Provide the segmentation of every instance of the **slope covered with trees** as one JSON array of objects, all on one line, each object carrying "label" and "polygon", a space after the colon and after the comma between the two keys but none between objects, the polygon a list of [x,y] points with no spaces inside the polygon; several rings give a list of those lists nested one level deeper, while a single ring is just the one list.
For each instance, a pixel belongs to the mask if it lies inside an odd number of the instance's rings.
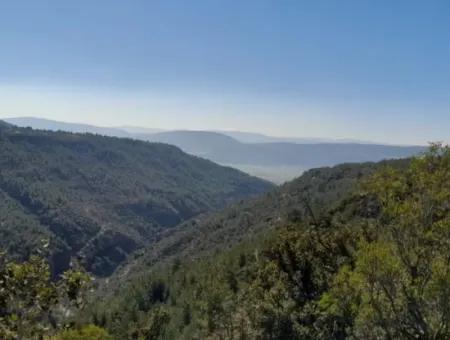
[{"label": "slope covered with trees", "polygon": [[219,166],[209,161],[188,155],[176,147],[133,140],[82,134],[42,131],[16,127],[0,122],[0,247],[19,258],[27,258],[31,251],[40,245],[43,239],[49,241],[52,267],[56,274],[67,269],[72,257],[77,255],[88,270],[100,275],[108,275],[135,250],[154,241],[162,231],[200,213],[221,208],[237,200],[261,193],[271,188],[271,184],[233,169]]},{"label": "slope covered with trees", "polygon": [[404,168],[409,164],[409,160],[394,160],[377,163],[345,164],[332,167],[313,169],[306,172],[300,177],[257,197],[240,201],[218,212],[202,214],[160,234],[160,239],[144,252],[137,253],[134,261],[129,262],[123,270],[118,272],[119,275],[131,275],[141,271],[141,267],[178,257],[183,258],[187,257],[196,258],[232,247],[243,240],[258,238],[267,231],[286,224],[292,221],[300,221],[312,214],[320,215],[337,206],[352,193],[360,180],[369,176],[379,169],[388,166],[394,166],[398,168]]},{"label": "slope covered with trees", "polygon": [[[103,326],[118,338],[257,339],[444,339],[450,338],[450,249],[448,244],[450,229],[450,151],[449,147],[433,146],[428,153],[409,162],[372,166],[373,170],[348,183],[350,188],[341,196],[330,199],[320,212],[312,204],[304,202],[304,207],[280,225],[266,231],[258,238],[249,238],[227,250],[218,251],[196,261],[194,256],[175,257],[171,264],[159,262],[148,269],[146,274],[133,278],[104,302],[93,305],[87,321]],[[328,188],[334,188],[333,181],[321,181]]]},{"label": "slope covered with trees", "polygon": [[[65,252],[90,270],[104,261],[113,268],[127,258],[126,241],[136,242],[134,257],[108,280],[102,280],[93,286],[83,271],[70,269],[57,281],[52,281],[50,271],[42,256],[20,263],[2,254],[0,260],[0,336],[6,338],[49,336],[53,339],[412,339],[449,339],[450,333],[450,150],[448,146],[432,145],[428,152],[413,159],[359,164],[345,164],[330,168],[312,169],[294,181],[251,199],[237,199],[269,188],[267,183],[189,156],[170,146],[95,136],[42,132],[0,124],[0,175],[2,247],[11,255],[24,258],[38,248],[50,253],[51,261]],[[143,210],[132,210],[123,216],[120,207],[131,198],[133,208],[137,199],[154,201]],[[203,172],[209,166],[221,181],[200,179],[196,163]],[[187,201],[194,215],[182,215],[177,203]],[[201,213],[236,199],[234,204],[218,212]],[[85,286],[96,288],[86,299]],[[190,186],[182,185],[184,178],[190,178]],[[242,180],[248,188],[238,194],[234,190],[243,189]],[[124,238],[107,238],[111,233]],[[115,246],[103,248],[107,241]],[[167,219],[177,214],[178,220]]]}]

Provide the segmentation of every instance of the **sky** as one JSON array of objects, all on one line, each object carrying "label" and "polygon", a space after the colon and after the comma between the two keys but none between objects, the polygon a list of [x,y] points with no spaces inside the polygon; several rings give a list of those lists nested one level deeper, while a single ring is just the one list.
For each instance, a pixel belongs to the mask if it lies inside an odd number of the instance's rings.
[{"label": "sky", "polygon": [[403,144],[424,144],[431,141],[450,141],[450,1],[358,0],[313,1],[299,0],[177,0],[99,0],[55,1],[0,0],[0,118],[30,116],[107,126],[127,125],[171,129],[218,129],[260,132],[276,136],[346,138]]}]

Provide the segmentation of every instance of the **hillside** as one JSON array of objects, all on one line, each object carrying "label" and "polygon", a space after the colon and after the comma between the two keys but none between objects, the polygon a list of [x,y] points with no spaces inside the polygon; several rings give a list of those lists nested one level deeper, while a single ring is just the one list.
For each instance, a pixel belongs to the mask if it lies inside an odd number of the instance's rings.
[{"label": "hillside", "polygon": [[240,199],[261,193],[271,188],[270,184],[233,169],[219,166],[209,161],[188,155],[174,146],[87,134],[78,134],[43,131],[14,127],[2,122],[0,131],[0,247],[19,257],[25,257],[40,244],[42,239],[50,239],[49,249],[54,272],[60,272],[68,267],[71,257],[78,256],[87,269],[98,275],[108,275],[135,250],[155,240],[162,231],[201,213],[221,208]]},{"label": "hillside", "polygon": [[159,241],[152,244],[146,251],[142,252],[117,273],[120,281],[112,281],[112,290],[117,283],[135,275],[139,276],[143,267],[150,267],[155,264],[176,259],[197,259],[216,252],[231,248],[243,241],[254,240],[274,229],[291,221],[299,221],[305,219],[309,219],[311,214],[318,216],[338,206],[356,190],[360,180],[366,178],[379,169],[387,166],[404,167],[408,164],[408,160],[396,160],[376,163],[349,164],[313,169],[308,171],[298,178],[257,197],[240,201],[218,212],[202,214],[160,234]]},{"label": "hillside", "polygon": [[172,131],[139,135],[138,137],[145,140],[175,145],[183,149],[185,152],[199,156],[203,156],[209,159],[214,154],[216,150],[223,150],[231,147],[238,148],[242,144],[233,138],[220,133],[205,131],[191,131],[183,130],[181,131]]},{"label": "hillside", "polygon": [[448,287],[450,283],[448,238],[450,223],[450,148],[434,145],[425,156],[405,161],[347,165],[308,171],[304,176],[258,199],[250,200],[189,224],[162,241],[149,251],[120,277],[107,288],[106,298],[99,299],[80,318],[80,322],[91,322],[106,329],[118,339],[151,336],[160,339],[355,339],[447,339],[450,335]]}]

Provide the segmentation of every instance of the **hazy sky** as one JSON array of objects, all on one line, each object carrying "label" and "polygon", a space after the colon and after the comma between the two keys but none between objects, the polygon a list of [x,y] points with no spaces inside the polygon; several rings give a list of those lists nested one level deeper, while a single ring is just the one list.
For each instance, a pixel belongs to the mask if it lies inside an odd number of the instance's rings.
[{"label": "hazy sky", "polygon": [[155,1],[147,0],[96,0],[56,1],[0,0],[0,117],[30,116],[103,125],[131,125],[166,128],[248,130],[282,136],[349,138],[398,143],[423,143],[434,140],[450,141],[450,1],[354,0],[316,1],[286,0],[204,0]]}]

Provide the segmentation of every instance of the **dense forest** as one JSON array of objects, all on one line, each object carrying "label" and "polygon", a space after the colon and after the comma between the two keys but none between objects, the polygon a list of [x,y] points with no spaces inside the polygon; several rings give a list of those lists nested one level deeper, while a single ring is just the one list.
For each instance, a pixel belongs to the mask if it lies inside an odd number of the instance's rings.
[{"label": "dense forest", "polygon": [[448,244],[450,228],[450,151],[448,147],[433,146],[428,153],[409,162],[378,166],[370,175],[361,177],[351,190],[320,211],[305,201],[304,208],[290,216],[290,221],[223,251],[218,251],[195,261],[186,256],[178,257],[169,263],[155,264],[143,275],[138,275],[114,292],[114,296],[92,305],[89,313],[82,314],[87,320],[107,329],[118,338],[261,339],[445,339],[450,337],[450,249]]},{"label": "dense forest", "polygon": [[[432,145],[426,154],[409,160],[357,165],[348,165],[312,170],[296,180],[257,198],[239,202],[220,212],[197,217],[169,231],[166,236],[139,253],[108,280],[91,281],[81,266],[72,268],[57,281],[51,281],[48,266],[37,256],[21,264],[7,259],[1,264],[0,317],[0,335],[5,338],[50,336],[56,339],[449,339],[450,332],[450,150],[448,146]],[[30,308],[21,310],[21,318],[16,315],[21,302]],[[30,327],[20,327],[25,320]]]},{"label": "dense forest", "polygon": [[[164,232],[160,240],[143,251],[136,252],[133,260],[129,261],[123,269],[118,271],[116,277],[131,276],[141,271],[141,267],[172,260],[177,257],[200,258],[214,252],[228,249],[244,240],[258,238],[269,230],[285,225],[293,221],[299,221],[309,216],[312,210],[316,214],[321,214],[335,207],[352,192],[357,184],[361,179],[371,175],[378,169],[388,166],[393,166],[397,168],[405,168],[410,160],[390,160],[378,163],[344,164],[338,166],[314,169],[308,171],[298,178],[257,197],[240,201],[218,212],[209,213],[200,215]],[[111,280],[112,286],[117,280]]]},{"label": "dense forest", "polygon": [[160,237],[161,232],[201,213],[219,209],[233,202],[268,191],[274,185],[230,168],[219,166],[209,161],[186,154],[176,147],[127,139],[105,137],[92,134],[77,134],[36,130],[15,127],[0,121],[0,247],[18,259],[26,259],[45,239],[49,242],[51,269],[55,275],[69,268],[71,258],[78,257],[86,269],[100,276],[110,275],[132,252],[153,242]]}]

